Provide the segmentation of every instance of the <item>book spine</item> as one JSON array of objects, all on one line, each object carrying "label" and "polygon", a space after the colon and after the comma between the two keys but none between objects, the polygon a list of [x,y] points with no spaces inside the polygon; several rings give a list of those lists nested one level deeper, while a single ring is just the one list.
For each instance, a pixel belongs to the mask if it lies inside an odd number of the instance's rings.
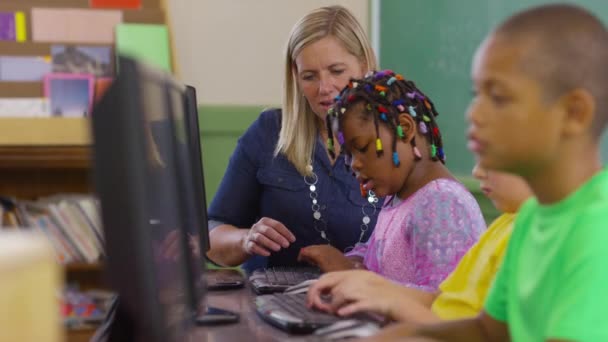
[{"label": "book spine", "polygon": [[71,261],[71,260],[64,248],[62,244],[57,239],[49,230],[44,221],[42,216],[37,219],[35,224],[31,225],[32,229],[42,232],[51,243],[54,246],[55,256],[58,262],[62,264],[65,264]]},{"label": "book spine", "polygon": [[63,228],[66,228],[77,243],[84,257],[86,262],[94,262],[98,260],[99,254],[95,252],[95,247],[94,247],[86,234],[78,225],[69,215],[68,211],[65,207],[65,203],[60,203],[55,206],[58,214],[62,219],[66,226]]},{"label": "book spine", "polygon": [[47,203],[47,207],[50,214],[50,218],[56,227],[61,231],[63,235],[73,248],[73,251],[79,256],[74,261],[87,261],[84,252],[76,236],[72,234],[70,229],[59,213],[54,203]]},{"label": "book spine", "polygon": [[80,260],[80,256],[75,250],[74,246],[70,243],[69,239],[55,224],[48,214],[40,218],[40,219],[51,234],[55,236],[56,239],[60,244],[63,250],[67,255],[66,259],[66,263],[73,262]]}]

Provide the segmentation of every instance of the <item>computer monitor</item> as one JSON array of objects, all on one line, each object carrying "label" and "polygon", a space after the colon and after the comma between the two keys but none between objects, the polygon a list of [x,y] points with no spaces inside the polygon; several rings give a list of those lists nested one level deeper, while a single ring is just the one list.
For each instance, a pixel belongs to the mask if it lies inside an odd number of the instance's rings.
[{"label": "computer monitor", "polygon": [[181,227],[184,241],[187,247],[186,260],[190,301],[193,312],[197,317],[200,312],[205,312],[205,304],[204,300],[205,285],[203,276],[205,265],[201,248],[202,235],[201,230],[202,223],[200,215],[200,211],[197,207],[201,204],[199,187],[193,176],[193,168],[196,163],[192,160],[191,147],[187,130],[187,103],[185,99],[186,87],[182,84],[170,78],[165,85],[165,91],[166,101],[169,105],[169,120],[160,123],[153,132],[169,130],[173,139],[158,139],[159,146],[174,155],[179,212],[183,223]]},{"label": "computer monitor", "polygon": [[[154,341],[184,341],[192,325],[192,303],[188,259],[185,252],[187,243],[182,230],[186,225],[183,215],[178,163],[172,151],[176,150],[174,133],[171,129],[171,104],[168,100],[167,85],[170,76],[125,57],[118,57],[120,74],[93,110],[92,119],[95,187],[101,202],[107,257],[106,267],[110,283],[119,296],[122,313],[127,322],[119,324],[130,329],[120,331],[121,335],[110,332],[110,340]],[[153,135],[153,127],[165,127],[156,130]]]},{"label": "computer monitor", "polygon": [[[208,306],[204,300],[207,287],[235,288],[243,285],[244,281],[236,282],[232,279],[225,281],[212,281],[206,284],[207,274],[204,255],[207,249],[209,239],[208,234],[206,205],[199,132],[196,124],[196,133],[192,128],[192,119],[197,121],[196,98],[192,98],[192,87],[189,92],[184,85],[172,79],[168,79],[165,85],[166,102],[170,108],[168,112],[170,119],[165,122],[154,122],[152,128],[152,134],[162,155],[172,153],[174,157],[178,191],[178,206],[183,225],[181,226],[184,242],[187,247],[186,258],[189,294],[194,321],[198,324],[207,324],[230,323],[238,321],[238,314],[225,310]],[[172,134],[173,139],[166,139],[156,135],[168,131]]]},{"label": "computer monitor", "polygon": [[206,305],[204,298],[206,288],[205,277],[207,271],[203,272],[205,268],[205,260],[204,256],[209,244],[205,193],[198,122],[198,112],[196,108],[196,98],[194,88],[190,87],[185,88],[180,84],[168,83],[168,101],[171,105],[172,128],[175,138],[175,153],[179,175],[178,180],[180,192],[182,215],[186,224],[183,226],[186,239],[190,247],[187,260],[189,264],[190,290],[195,322],[201,324],[229,323],[238,321],[238,314]]},{"label": "computer monitor", "polygon": [[[185,111],[185,123],[188,139],[187,137],[190,153],[190,161],[192,172],[193,182],[191,185],[195,194],[195,200],[197,215],[199,219],[200,229],[200,242],[202,255],[205,256],[205,261],[207,261],[206,254],[209,251],[210,245],[205,184],[204,178],[203,155],[201,140],[201,132],[199,122],[198,105],[195,87],[190,86],[186,86],[185,97],[186,110]],[[239,271],[232,269],[214,269],[205,271],[206,289],[211,291],[216,290],[223,290],[239,288],[244,286],[245,282],[243,275]]]},{"label": "computer monitor", "polygon": [[206,254],[210,247],[208,228],[208,223],[206,195],[203,166],[202,151],[200,136],[200,128],[198,114],[198,105],[196,93],[196,89],[192,86],[187,85],[185,92],[185,104],[186,108],[185,115],[185,123],[191,163],[193,183],[192,186],[196,197],[195,202],[198,213],[201,231],[200,238],[202,255]]}]

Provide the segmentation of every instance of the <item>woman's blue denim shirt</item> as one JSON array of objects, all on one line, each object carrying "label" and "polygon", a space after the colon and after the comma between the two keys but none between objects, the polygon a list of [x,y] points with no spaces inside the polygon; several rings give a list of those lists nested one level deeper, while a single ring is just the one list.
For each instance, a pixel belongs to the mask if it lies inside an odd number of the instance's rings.
[{"label": "woman's blue denim shirt", "polygon": [[[279,135],[281,120],[281,109],[265,110],[239,140],[218,190],[209,208],[209,220],[233,225],[237,227],[249,228],[262,217],[269,217],[282,223],[295,235],[296,240],[289,248],[273,253],[268,258],[258,257],[250,258],[244,265],[245,270],[249,272],[259,267],[298,266],[297,258],[300,248],[310,245],[327,243],[313,225],[314,221],[309,187],[293,165],[282,155],[274,156],[274,151]],[[342,251],[356,243],[360,237],[362,218],[362,207],[367,204],[366,213],[373,212],[366,199],[361,196],[358,183],[350,171],[345,166],[344,159],[341,155],[332,166],[322,143],[319,138],[314,149],[313,167],[318,179],[316,189],[322,217],[327,223],[326,234],[332,245]],[[376,222],[379,206],[377,202],[377,207],[362,241],[367,241]]]}]

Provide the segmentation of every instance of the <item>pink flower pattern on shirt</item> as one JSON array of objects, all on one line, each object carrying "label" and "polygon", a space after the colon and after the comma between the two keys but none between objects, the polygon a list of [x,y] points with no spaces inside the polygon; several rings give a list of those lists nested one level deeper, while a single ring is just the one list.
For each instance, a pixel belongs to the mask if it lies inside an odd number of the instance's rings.
[{"label": "pink flower pattern on shirt", "polygon": [[384,207],[379,214],[377,223],[372,234],[367,242],[358,244],[348,255],[362,256],[366,268],[403,285],[429,291],[436,291],[439,285],[454,269],[462,257],[477,240],[486,227],[477,202],[464,186],[455,181],[447,179],[437,179],[427,184],[409,197],[393,207]]}]

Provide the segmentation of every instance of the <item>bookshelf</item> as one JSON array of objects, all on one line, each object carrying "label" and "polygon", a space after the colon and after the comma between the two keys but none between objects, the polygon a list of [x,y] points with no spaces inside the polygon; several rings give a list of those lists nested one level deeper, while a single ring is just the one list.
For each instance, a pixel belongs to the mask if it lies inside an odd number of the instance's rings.
[{"label": "bookshelf", "polygon": [[[67,118],[68,124],[61,125],[64,119],[4,119],[0,120],[0,135],[5,139],[10,135],[27,128],[25,124],[22,129],[15,129],[21,125],[21,121],[29,123],[35,122],[33,131],[43,131],[44,124],[48,124],[47,130],[58,129],[71,129],[69,137],[86,137],[79,144],[75,145],[72,138],[68,139],[64,142],[57,140],[50,145],[49,134],[32,135],[34,140],[27,140],[22,136],[12,141],[0,140],[0,194],[21,199],[34,199],[59,193],[92,193],[93,189],[91,181],[91,162],[90,145],[84,143],[89,140],[87,125],[77,121],[76,126],[72,126],[73,120]],[[75,282],[85,289],[96,287],[104,287],[101,275],[102,263],[76,263],[66,265],[65,269],[67,282]],[[52,135],[60,137],[55,131]]]},{"label": "bookshelf", "polygon": [[[0,194],[21,199],[34,199],[59,193],[92,193],[90,140],[88,119],[82,118],[78,119],[68,118],[1,118],[0,123]],[[82,262],[63,265],[65,284],[77,284],[81,290],[108,289],[103,273],[103,263],[86,263]],[[68,341],[88,341],[96,327],[86,327],[78,330],[69,329],[66,336]]]},{"label": "bookshelf", "polygon": [[[28,200],[65,193],[93,194],[90,119],[85,117],[76,118],[60,117],[32,117],[33,113],[23,113],[22,117],[6,117],[0,114],[0,195],[19,199]],[[111,46],[113,54],[116,50],[115,42],[71,41],[57,40],[35,41],[32,26],[34,21],[33,8],[87,10],[91,8],[91,0],[11,0],[0,2],[0,11],[22,11],[25,15],[27,26],[27,41],[19,43],[11,41],[0,41],[0,55],[17,56],[48,56],[52,50],[52,46],[58,44]],[[167,9],[166,0],[141,0],[141,8],[136,10],[130,9],[122,9],[122,23],[164,25],[168,27],[172,69],[176,70],[174,50],[172,46],[170,21],[166,13]],[[81,290],[98,289],[110,289],[104,278],[104,262],[75,262],[63,265],[65,284],[77,284]],[[9,98],[40,98],[45,95],[41,81],[10,81],[0,81],[0,97]],[[94,327],[87,327],[77,330],[67,329],[67,341],[88,341],[94,331]]]}]

